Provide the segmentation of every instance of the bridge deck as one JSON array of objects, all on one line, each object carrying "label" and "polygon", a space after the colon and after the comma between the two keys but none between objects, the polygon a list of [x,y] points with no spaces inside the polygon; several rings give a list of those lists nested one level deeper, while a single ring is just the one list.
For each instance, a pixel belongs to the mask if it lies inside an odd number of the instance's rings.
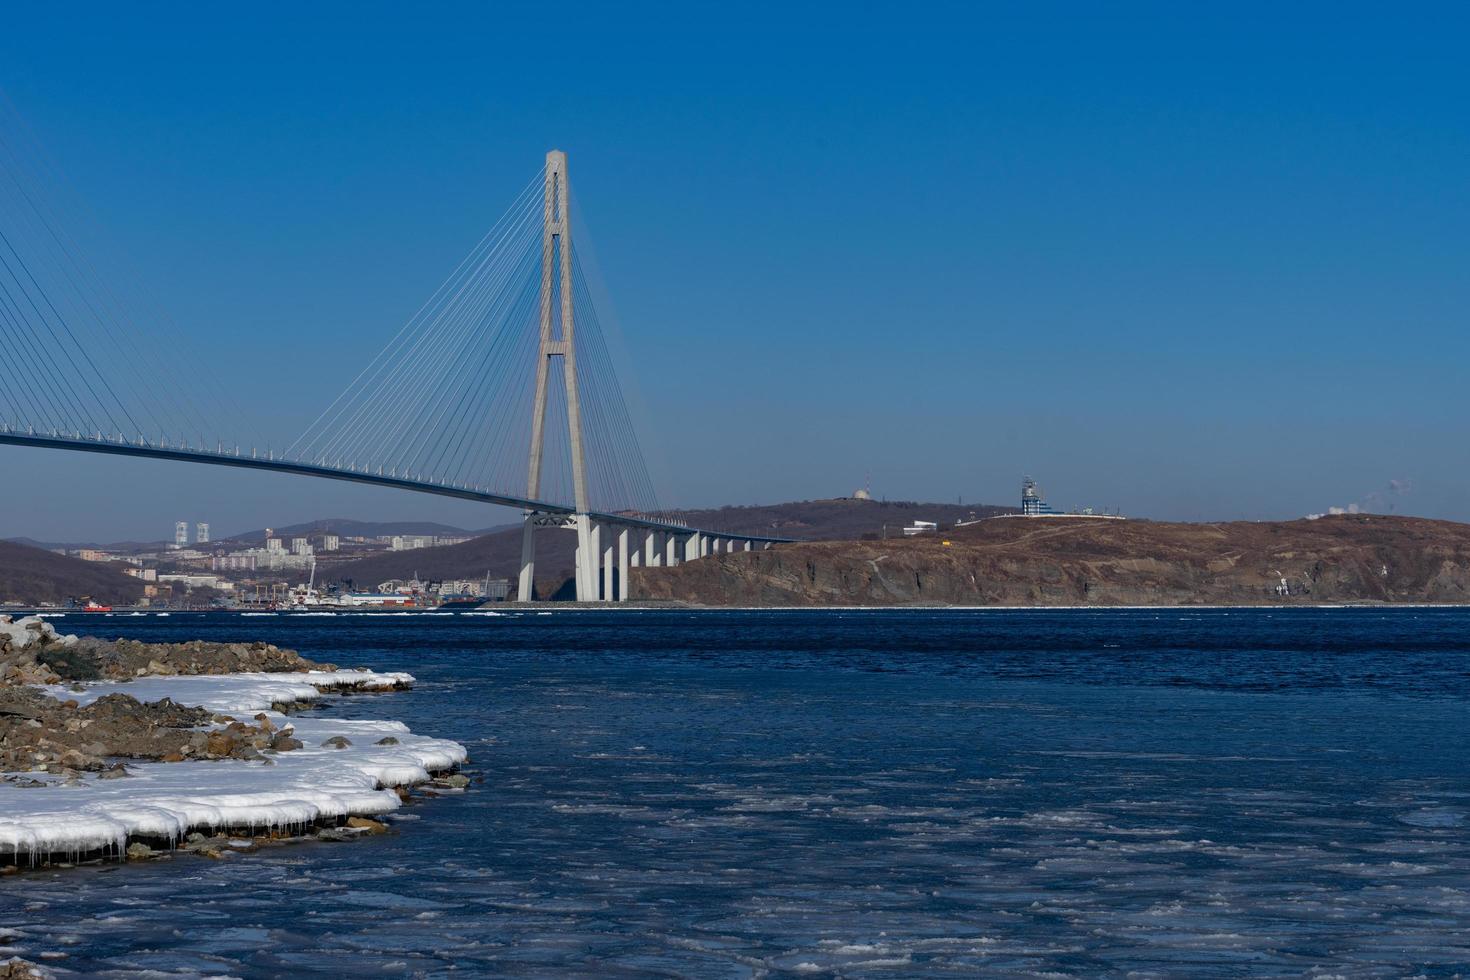
[{"label": "bridge deck", "polygon": [[[135,443],[76,435],[31,433],[0,429],[0,444],[199,463],[298,475],[378,486],[553,514],[575,514],[571,506],[495,493],[479,488],[421,481],[362,470],[348,469],[254,455],[242,455],[236,450],[230,452]],[[701,529],[634,515],[594,512],[589,516],[602,521],[684,534],[698,533],[758,542],[784,543],[793,539]]]}]

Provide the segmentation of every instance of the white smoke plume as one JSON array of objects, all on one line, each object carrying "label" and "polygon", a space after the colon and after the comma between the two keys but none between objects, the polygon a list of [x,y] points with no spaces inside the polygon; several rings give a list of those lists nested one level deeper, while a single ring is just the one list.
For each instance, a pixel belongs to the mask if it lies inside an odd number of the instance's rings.
[{"label": "white smoke plume", "polygon": [[1324,516],[1335,515],[1369,513],[1394,513],[1398,499],[1412,492],[1414,482],[1410,479],[1390,479],[1387,487],[1367,494],[1358,501],[1344,506],[1330,506],[1325,513],[1314,513],[1306,515],[1306,519],[1315,520]]}]

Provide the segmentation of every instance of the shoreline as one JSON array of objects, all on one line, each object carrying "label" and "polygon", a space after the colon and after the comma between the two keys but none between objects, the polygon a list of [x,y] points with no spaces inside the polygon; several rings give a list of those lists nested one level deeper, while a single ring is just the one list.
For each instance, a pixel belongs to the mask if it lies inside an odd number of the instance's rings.
[{"label": "shoreline", "polygon": [[[409,673],[335,669],[262,644],[114,644],[61,636],[43,620],[0,621],[0,660],[7,664],[0,692],[0,744],[10,761],[0,773],[0,874],[34,868],[167,856],[180,849],[216,858],[298,839],[343,840],[388,829],[377,819],[402,807],[415,787],[435,786],[428,795],[462,791],[470,780],[454,771],[469,758],[460,743],[415,734],[398,721],[355,720],[293,710],[347,695],[409,690],[414,681]],[[50,663],[84,674],[101,662],[115,675],[85,680],[55,676],[36,683]],[[306,669],[220,670],[232,655],[237,663],[263,659],[310,666]],[[126,667],[146,655],[149,667]]]},{"label": "shoreline", "polygon": [[231,616],[245,618],[321,618],[344,617],[373,618],[441,617],[490,618],[567,613],[726,612],[924,612],[1173,611],[1260,610],[1288,612],[1294,610],[1375,610],[1470,609],[1470,603],[1373,601],[1306,603],[1047,604],[1023,605],[926,604],[722,605],[675,602],[549,602],[530,604],[506,603],[496,610],[440,611],[436,610],[358,611],[314,611],[310,612],[218,610],[129,611],[117,613],[86,613],[64,610],[17,610],[4,614],[51,620],[75,617],[89,621],[94,619],[186,616]]}]

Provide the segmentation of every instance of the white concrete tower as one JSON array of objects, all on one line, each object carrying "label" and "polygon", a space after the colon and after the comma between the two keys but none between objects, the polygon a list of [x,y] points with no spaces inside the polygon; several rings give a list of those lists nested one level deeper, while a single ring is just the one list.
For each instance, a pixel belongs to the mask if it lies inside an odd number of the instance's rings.
[{"label": "white concrete tower", "polygon": [[[544,179],[542,273],[540,297],[540,337],[528,468],[527,499],[540,499],[549,373],[553,357],[562,359],[575,503],[574,525],[578,536],[576,580],[578,599],[587,600],[598,598],[597,566],[599,557],[591,536],[576,363],[575,330],[572,292],[570,202],[567,186],[567,154],[557,150],[547,152]],[[535,528],[540,514],[528,511],[525,517],[518,597],[523,602],[533,598],[535,562]],[[553,307],[559,312],[557,330],[553,330]]]}]

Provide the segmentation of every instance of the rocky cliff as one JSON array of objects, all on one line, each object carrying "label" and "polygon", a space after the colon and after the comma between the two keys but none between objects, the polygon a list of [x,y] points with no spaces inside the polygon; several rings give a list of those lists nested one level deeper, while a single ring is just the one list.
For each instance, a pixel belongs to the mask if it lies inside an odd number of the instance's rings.
[{"label": "rocky cliff", "polygon": [[1377,602],[1470,603],[1470,525],[1405,517],[1344,515],[1279,523],[1186,524],[1070,518],[998,518],[936,536],[873,541],[807,542],[701,560],[673,568],[635,569],[631,581],[633,597],[714,605],[820,606],[825,605],[1150,605]]}]

